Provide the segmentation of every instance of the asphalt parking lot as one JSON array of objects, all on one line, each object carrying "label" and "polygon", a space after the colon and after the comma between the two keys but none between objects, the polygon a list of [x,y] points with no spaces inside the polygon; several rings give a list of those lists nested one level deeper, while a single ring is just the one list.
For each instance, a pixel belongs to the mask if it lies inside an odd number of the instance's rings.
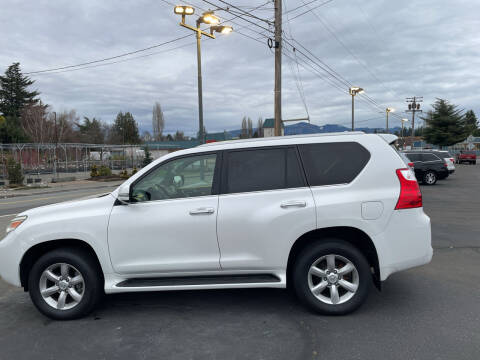
[{"label": "asphalt parking lot", "polygon": [[110,295],[95,313],[85,319],[68,322],[55,322],[44,317],[33,307],[27,294],[0,281],[0,359],[268,359],[478,359],[480,352],[480,165],[457,165],[457,173],[431,187],[422,186],[425,212],[432,218],[434,256],[431,264],[393,275],[384,283],[382,292],[373,290],[365,305],[353,314],[341,317],[328,317],[311,314],[297,303],[285,290],[267,289],[193,291]]}]

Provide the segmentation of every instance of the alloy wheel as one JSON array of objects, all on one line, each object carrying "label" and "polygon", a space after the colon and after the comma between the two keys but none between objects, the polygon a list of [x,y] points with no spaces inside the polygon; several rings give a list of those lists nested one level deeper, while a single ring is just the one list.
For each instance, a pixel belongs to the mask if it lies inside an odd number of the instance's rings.
[{"label": "alloy wheel", "polygon": [[357,291],[359,286],[359,277],[357,269],[351,261],[342,256],[334,254],[329,254],[317,259],[311,266],[308,273],[308,283],[310,290],[315,297],[324,303],[333,305],[345,303],[353,297]]},{"label": "alloy wheel", "polygon": [[425,175],[425,181],[427,184],[431,184],[435,183],[436,178],[434,174],[430,172]]},{"label": "alloy wheel", "polygon": [[73,308],[81,302],[85,292],[85,282],[81,273],[72,265],[65,263],[56,263],[44,270],[39,281],[39,288],[41,296],[46,303],[53,308],[60,310],[68,310]]}]

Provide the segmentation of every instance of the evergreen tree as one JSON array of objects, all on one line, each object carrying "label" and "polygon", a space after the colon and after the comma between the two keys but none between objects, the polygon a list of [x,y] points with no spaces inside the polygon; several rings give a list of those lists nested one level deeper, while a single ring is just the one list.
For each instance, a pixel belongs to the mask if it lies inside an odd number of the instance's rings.
[{"label": "evergreen tree", "polygon": [[153,161],[153,159],[149,150],[148,146],[147,145],[144,149],[145,155],[143,161],[143,167],[147,166],[149,164]]},{"label": "evergreen tree", "polygon": [[457,106],[443,99],[437,99],[435,103],[432,106],[433,109],[428,111],[427,116],[423,119],[427,122],[423,132],[426,142],[434,145],[445,146],[453,145],[464,140],[468,135],[468,127],[466,126],[464,116]]},{"label": "evergreen tree", "polygon": [[36,91],[28,91],[28,87],[34,84],[33,80],[26,76],[22,75],[19,62],[11,64],[6,71],[4,76],[0,76],[0,113],[7,117],[19,118],[23,107],[28,104],[35,104],[40,100],[36,97],[40,94]]},{"label": "evergreen tree", "polygon": [[137,124],[133,116],[130,112],[123,113],[119,112],[113,125],[111,131],[111,141],[116,143],[123,144],[136,144],[140,143],[140,138]]},{"label": "evergreen tree", "polygon": [[106,126],[99,120],[94,117],[91,119],[88,117],[84,117],[83,123],[78,123],[74,124],[77,126],[80,133],[80,140],[85,143],[102,144],[105,142]]},{"label": "evergreen tree", "polygon": [[478,121],[476,116],[473,110],[470,110],[465,113],[465,123],[467,127],[468,131],[468,135],[475,133],[478,128]]}]

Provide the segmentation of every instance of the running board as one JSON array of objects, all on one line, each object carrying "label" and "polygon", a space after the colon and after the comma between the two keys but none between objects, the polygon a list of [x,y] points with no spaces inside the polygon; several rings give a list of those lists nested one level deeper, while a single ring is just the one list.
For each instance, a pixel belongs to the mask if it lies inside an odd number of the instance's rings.
[{"label": "running board", "polygon": [[270,274],[255,274],[251,275],[227,275],[205,276],[175,277],[147,278],[138,278],[128,279],[117,284],[116,287],[130,288],[145,287],[163,287],[178,286],[201,285],[213,285],[236,284],[272,283],[277,283],[281,281],[281,279],[274,275]]}]

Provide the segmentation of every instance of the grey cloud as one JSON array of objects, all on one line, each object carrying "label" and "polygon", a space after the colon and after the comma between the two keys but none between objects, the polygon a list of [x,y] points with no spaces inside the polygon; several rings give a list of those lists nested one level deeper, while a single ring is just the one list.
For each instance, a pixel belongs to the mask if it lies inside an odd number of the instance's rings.
[{"label": "grey cloud", "polygon": [[[445,97],[465,108],[480,112],[477,92],[480,39],[478,35],[480,4],[477,0],[441,1],[336,0],[316,10],[341,41],[360,59],[353,58],[311,13],[290,21],[293,36],[352,83],[364,87],[369,95],[383,106],[392,106],[400,110],[405,108],[404,97],[423,94],[426,108],[437,97]],[[24,72],[83,62],[110,56],[148,46],[188,34],[186,30],[180,27],[171,7],[160,1],[99,1],[87,0],[79,2],[39,1],[14,1],[0,0],[0,22],[5,30],[0,38],[0,63],[2,70],[15,61],[20,61]],[[129,61],[76,71],[32,76],[45,101],[58,109],[75,108],[80,116],[97,116],[110,123],[119,111],[131,111],[144,129],[150,129],[152,104],[158,100],[164,109],[167,131],[182,130],[191,135],[197,131],[197,97],[194,34],[188,38],[164,48],[171,48],[184,44],[183,48]],[[273,112],[273,55],[266,45],[266,40],[261,44],[234,33],[230,36],[202,42],[205,123],[209,132],[238,128],[244,114],[256,121],[259,116],[270,117]],[[317,124],[334,123],[348,123],[350,116],[350,97],[300,67],[301,76],[312,121]],[[283,98],[285,118],[304,116],[305,112],[286,58],[284,58]],[[357,120],[373,119],[361,125],[384,126],[383,113],[358,98],[357,107]],[[237,5],[257,6],[263,2],[242,0],[233,2]],[[290,9],[302,4],[301,0],[284,0]],[[258,38],[251,30],[258,31],[251,25],[241,31]],[[209,8],[201,0],[193,0],[194,5]],[[164,51],[160,47],[149,53]],[[268,12],[261,11],[262,16],[270,16]]]}]

